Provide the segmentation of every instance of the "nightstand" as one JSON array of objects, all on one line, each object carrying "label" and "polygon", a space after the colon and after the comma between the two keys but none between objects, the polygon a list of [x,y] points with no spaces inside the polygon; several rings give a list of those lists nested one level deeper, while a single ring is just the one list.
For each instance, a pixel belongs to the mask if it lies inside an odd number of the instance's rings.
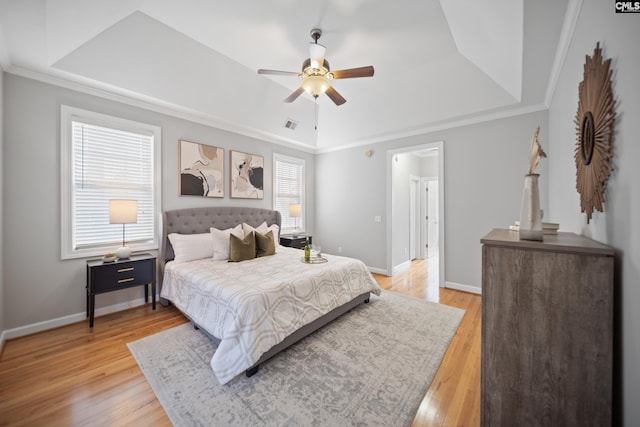
[{"label": "nightstand", "polygon": [[303,249],[307,238],[309,239],[309,244],[313,243],[312,242],[312,236],[300,235],[294,238],[293,235],[281,235],[280,238],[280,245],[299,249]]},{"label": "nightstand", "polygon": [[151,284],[152,302],[152,307],[155,311],[156,299],[156,257],[150,254],[133,255],[129,258],[108,263],[103,262],[101,259],[87,261],[87,282],[86,286],[87,294],[87,316],[90,320],[90,327],[92,328],[94,324],[95,300],[95,295],[138,286],[144,285],[145,289],[145,302],[148,302],[149,284]]}]

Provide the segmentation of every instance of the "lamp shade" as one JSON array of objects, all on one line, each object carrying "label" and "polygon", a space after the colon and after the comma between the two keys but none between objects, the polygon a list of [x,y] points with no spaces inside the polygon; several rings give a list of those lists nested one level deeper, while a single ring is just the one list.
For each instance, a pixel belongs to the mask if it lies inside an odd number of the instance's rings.
[{"label": "lamp shade", "polygon": [[301,217],[302,209],[302,205],[300,204],[290,204],[289,207],[289,217],[294,218],[296,218]]},{"label": "lamp shade", "polygon": [[121,200],[115,199],[109,201],[109,222],[112,224],[124,224],[137,223],[137,218],[138,204],[137,200]]}]

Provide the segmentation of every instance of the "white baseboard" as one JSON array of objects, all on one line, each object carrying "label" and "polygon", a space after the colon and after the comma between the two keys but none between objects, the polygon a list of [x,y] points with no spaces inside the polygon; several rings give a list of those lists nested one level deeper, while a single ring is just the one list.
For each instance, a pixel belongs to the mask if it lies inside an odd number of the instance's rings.
[{"label": "white baseboard", "polygon": [[370,267],[367,267],[368,270],[372,273],[380,274],[383,275],[387,275],[387,273],[388,273],[386,269],[382,269]]},{"label": "white baseboard", "polygon": [[[86,312],[82,312],[49,320],[2,331],[0,338],[0,351],[2,350],[5,340],[9,340],[63,326],[82,321],[87,321],[88,328],[88,320],[86,316]],[[146,304],[143,297],[125,302],[96,309],[95,316],[96,317]],[[156,298],[156,305],[160,301]]]},{"label": "white baseboard", "polygon": [[402,272],[407,270],[411,268],[411,261],[409,260],[406,261],[398,265],[393,267],[393,273],[394,275]]},{"label": "white baseboard", "polygon": [[459,290],[472,293],[478,294],[482,295],[482,289],[479,287],[460,284],[453,282],[445,281],[445,287],[447,288]]}]

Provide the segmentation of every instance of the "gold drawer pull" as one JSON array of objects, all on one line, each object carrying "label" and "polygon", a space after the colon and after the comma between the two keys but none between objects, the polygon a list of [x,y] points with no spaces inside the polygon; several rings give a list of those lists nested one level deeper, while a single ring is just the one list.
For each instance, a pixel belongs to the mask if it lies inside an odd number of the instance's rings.
[{"label": "gold drawer pull", "polygon": [[124,283],[129,282],[134,280],[134,278],[125,278],[127,279],[122,279],[117,281],[117,283]]},{"label": "gold drawer pull", "polygon": [[130,268],[126,268],[118,269],[117,272],[119,273],[133,271],[134,269],[134,267],[128,267]]}]

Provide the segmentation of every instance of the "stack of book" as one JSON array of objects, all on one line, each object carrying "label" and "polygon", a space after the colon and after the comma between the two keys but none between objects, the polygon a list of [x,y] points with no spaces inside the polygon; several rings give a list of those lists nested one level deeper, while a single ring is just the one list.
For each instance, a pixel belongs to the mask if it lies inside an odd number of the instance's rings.
[{"label": "stack of book", "polygon": [[[559,227],[559,224],[555,223],[548,223],[544,222],[542,223],[543,231],[543,235],[557,235]],[[520,221],[515,221],[514,225],[510,225],[508,229],[515,231],[519,231]]]}]

